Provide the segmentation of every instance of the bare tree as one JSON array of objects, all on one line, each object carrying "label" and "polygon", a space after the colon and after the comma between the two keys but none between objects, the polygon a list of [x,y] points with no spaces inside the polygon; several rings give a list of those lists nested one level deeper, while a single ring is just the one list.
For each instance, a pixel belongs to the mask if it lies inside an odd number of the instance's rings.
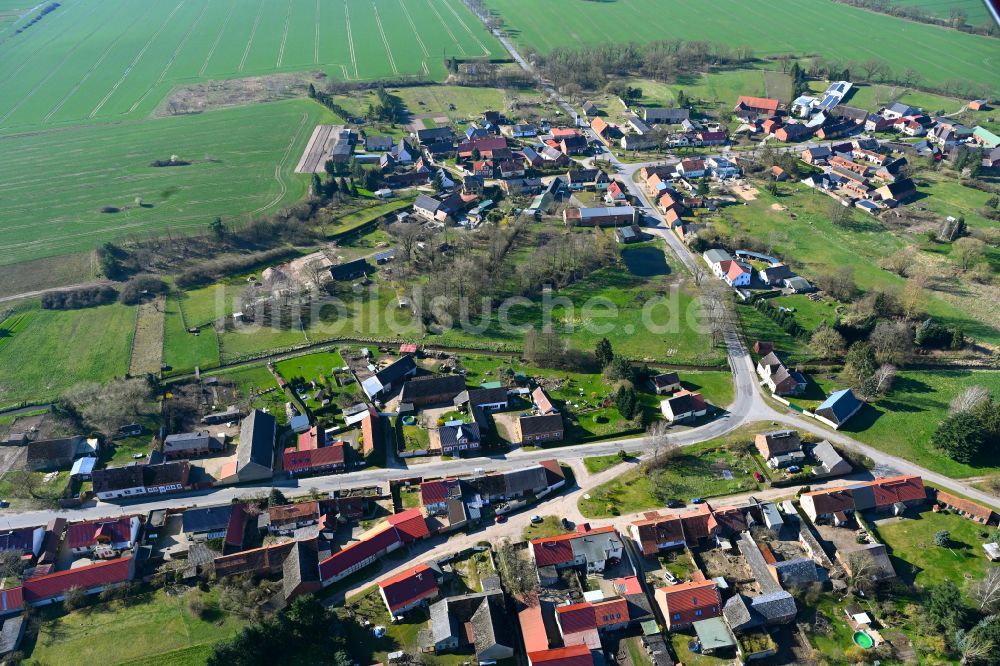
[{"label": "bare tree", "polygon": [[975,385],[967,388],[955,397],[949,404],[949,413],[952,414],[971,410],[982,402],[990,398],[990,393],[988,389],[980,385]]},{"label": "bare tree", "polygon": [[882,267],[902,277],[905,277],[909,268],[913,265],[914,256],[915,252],[913,246],[907,246],[882,260]]},{"label": "bare tree", "polygon": [[537,573],[533,565],[527,558],[523,557],[519,551],[509,539],[503,539],[496,551],[498,567],[502,583],[509,594],[522,599],[536,594],[539,584]]},{"label": "bare tree", "polygon": [[877,360],[881,362],[897,364],[905,361],[911,351],[914,334],[909,325],[904,322],[896,322],[881,320],[876,326],[869,338],[873,346]]},{"label": "bare tree", "polygon": [[302,270],[313,291],[318,291],[324,283],[325,278],[329,276],[329,273],[323,264],[322,260],[318,259],[306,264]]},{"label": "bare tree", "polygon": [[876,371],[873,377],[873,381],[875,388],[875,392],[877,396],[881,396],[886,395],[891,388],[896,375],[896,367],[888,363],[884,363]]},{"label": "bare tree", "polygon": [[978,602],[980,611],[984,613],[994,613],[1000,605],[1000,569],[991,566],[988,571],[987,576],[973,587],[973,597]]},{"label": "bare tree", "polygon": [[833,358],[844,351],[846,344],[842,335],[834,329],[828,326],[820,326],[814,333],[810,341],[810,346],[813,351],[818,354],[820,358],[827,359]]},{"label": "bare tree", "polygon": [[113,381],[103,386],[95,383],[87,383],[76,385],[64,397],[64,403],[84,421],[92,427],[106,434],[111,434],[121,426],[135,421],[137,416],[142,412],[145,404],[151,397],[151,387],[145,379],[122,379]]},{"label": "bare tree", "polygon": [[701,286],[702,283],[707,274],[706,269],[702,266],[700,262],[696,261],[691,271],[693,280],[696,286]]},{"label": "bare tree", "polygon": [[868,591],[873,587],[876,579],[875,576],[878,570],[875,561],[870,554],[865,551],[854,551],[848,555],[845,571],[848,577],[847,582],[850,589],[857,591]]},{"label": "bare tree", "polygon": [[657,469],[664,465],[675,456],[679,449],[679,445],[671,440],[669,433],[669,424],[664,421],[656,421],[648,426],[646,434],[649,448],[653,453],[653,457],[650,463],[650,469]]}]

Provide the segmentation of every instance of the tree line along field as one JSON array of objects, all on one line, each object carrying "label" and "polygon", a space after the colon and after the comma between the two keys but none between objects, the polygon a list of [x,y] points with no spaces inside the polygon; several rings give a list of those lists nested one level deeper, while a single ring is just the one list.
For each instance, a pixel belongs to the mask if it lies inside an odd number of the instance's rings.
[{"label": "tree line along field", "polygon": [[505,51],[459,0],[348,0],[339,3],[316,0],[169,0],[151,3],[140,0],[63,0],[57,8],[17,35],[10,27],[0,34],[0,61],[4,62],[0,86],[17,93],[0,98],[0,133],[22,128],[146,116],[176,84],[295,71],[323,71],[335,78],[357,80],[414,76],[437,79],[446,77],[444,58],[500,57]]},{"label": "tree line along field", "polygon": [[[307,100],[293,100],[206,112],[195,116],[163,118],[109,125],[93,125],[0,137],[0,152],[8,157],[0,162],[0,181],[5,185],[0,204],[0,265],[81,251],[124,236],[168,229],[177,233],[204,228],[214,216],[263,215],[301,199],[308,189],[308,179],[292,171],[316,123],[329,122],[335,117],[318,104]],[[185,166],[152,168],[153,160],[169,160],[172,154],[192,164]],[[40,183],[59,184],[42,195]],[[106,206],[122,209],[116,213],[100,212]]]},{"label": "tree line along field", "polygon": [[983,0],[891,0],[891,4],[903,8],[915,8],[923,11],[932,16],[943,19],[950,19],[952,9],[962,11],[967,15],[967,24],[976,26],[989,25],[993,20],[985,6]]},{"label": "tree line along field", "polygon": [[595,3],[587,0],[485,0],[489,8],[501,17],[519,44],[545,53],[557,47],[575,47],[612,42],[641,42],[669,39],[702,40],[732,45],[750,45],[757,56],[819,54],[829,58],[863,61],[873,58],[884,60],[895,73],[910,68],[918,69],[926,83],[937,84],[953,79],[965,79],[1000,89],[1000,44],[997,40],[871,12],[824,0],[805,0],[791,4],[777,0],[749,3],[732,0],[710,0],[694,3],[677,0],[615,0]]}]

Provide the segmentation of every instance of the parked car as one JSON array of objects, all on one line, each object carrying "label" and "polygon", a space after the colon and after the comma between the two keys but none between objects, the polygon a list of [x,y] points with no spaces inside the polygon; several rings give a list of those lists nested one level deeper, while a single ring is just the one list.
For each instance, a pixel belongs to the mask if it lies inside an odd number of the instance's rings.
[{"label": "parked car", "polygon": [[573,523],[566,518],[562,518],[562,524],[563,528],[568,530],[573,528]]},{"label": "parked car", "polygon": [[801,471],[801,467],[800,467],[796,465],[793,465],[787,468],[787,472],[792,474],[797,473]]},{"label": "parked car", "polygon": [[755,471],[753,474],[754,477],[757,482],[764,482],[765,478],[764,477],[759,471]]},{"label": "parked car", "polygon": [[495,519],[495,523],[499,524],[502,523],[506,522],[506,516],[505,516],[501,514],[500,515],[496,515]]},{"label": "parked car", "polygon": [[669,508],[680,508],[686,505],[682,500],[672,499],[668,501],[666,506]]},{"label": "parked car", "polygon": [[538,524],[543,522],[543,518],[538,515],[536,515],[531,517],[530,522],[534,524]]},{"label": "parked car", "polygon": [[1,499],[0,500],[0,508],[5,508],[9,507],[9,503],[7,500]]},{"label": "parked car", "polygon": [[705,499],[698,497],[696,498],[692,498],[689,503],[697,505],[703,503],[704,503]]}]

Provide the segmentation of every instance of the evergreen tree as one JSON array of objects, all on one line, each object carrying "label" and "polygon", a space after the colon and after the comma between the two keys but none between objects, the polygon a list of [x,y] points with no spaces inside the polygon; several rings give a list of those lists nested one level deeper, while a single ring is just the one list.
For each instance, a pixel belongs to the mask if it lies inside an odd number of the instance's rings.
[{"label": "evergreen tree", "polygon": [[959,412],[949,416],[941,422],[931,439],[932,443],[956,461],[966,464],[972,462],[981,451],[985,441],[983,424],[975,414],[968,412]]},{"label": "evergreen tree", "polygon": [[316,97],[316,90],[313,84],[311,82],[308,87],[308,94],[309,98],[315,99]]},{"label": "evergreen tree", "polygon": [[638,407],[636,394],[634,388],[626,385],[619,388],[615,398],[616,406],[622,417],[626,419],[632,419],[635,415]]},{"label": "evergreen tree", "polygon": [[220,217],[215,217],[209,226],[212,233],[219,241],[223,240],[227,230],[225,225]]},{"label": "evergreen tree", "polygon": [[312,173],[312,185],[311,187],[313,195],[317,197],[321,196],[323,192],[322,183],[320,177],[317,173]]},{"label": "evergreen tree", "polygon": [[614,357],[612,346],[610,342],[607,338],[602,338],[598,343],[595,350],[595,357],[599,365],[602,369],[608,366],[612,361]]}]

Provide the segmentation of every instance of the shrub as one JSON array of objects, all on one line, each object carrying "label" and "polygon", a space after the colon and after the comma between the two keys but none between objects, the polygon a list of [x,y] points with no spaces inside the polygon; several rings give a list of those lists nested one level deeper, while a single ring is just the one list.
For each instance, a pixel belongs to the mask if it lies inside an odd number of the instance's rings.
[{"label": "shrub", "polygon": [[63,291],[48,292],[42,295],[41,304],[43,309],[64,310],[93,307],[114,302],[119,294],[112,286],[99,286]]},{"label": "shrub", "polygon": [[156,295],[165,293],[169,290],[164,280],[148,275],[138,275],[129,280],[124,286],[119,296],[120,302],[127,305],[132,305],[136,304],[146,295]]}]

